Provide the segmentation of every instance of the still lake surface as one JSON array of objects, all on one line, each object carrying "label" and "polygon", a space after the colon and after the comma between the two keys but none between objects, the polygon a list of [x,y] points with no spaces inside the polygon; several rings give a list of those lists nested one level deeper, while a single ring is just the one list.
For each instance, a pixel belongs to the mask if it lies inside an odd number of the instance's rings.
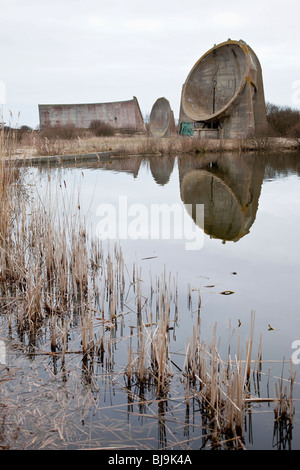
[{"label": "still lake surface", "polygon": [[[264,369],[261,396],[266,396],[266,379],[270,366],[269,361],[289,360],[295,350],[292,346],[293,342],[300,339],[300,154],[248,155],[211,154],[202,156],[131,157],[103,162],[26,169],[25,179],[30,185],[32,198],[36,191],[43,192],[50,174],[51,184],[64,187],[69,197],[85,216],[92,237],[96,237],[101,219],[100,209],[114,207],[121,225],[116,226],[122,234],[129,224],[142,234],[142,239],[122,238],[120,242],[127,267],[135,264],[141,271],[143,293],[149,292],[149,281],[165,271],[177,280],[179,297],[178,322],[171,347],[175,363],[185,351],[186,339],[191,336],[197,313],[198,291],[201,295],[201,336],[209,338],[215,322],[220,337],[225,340],[224,352],[226,352],[229,328],[235,329],[243,339],[250,335],[251,312],[255,312],[254,356],[262,334]],[[95,403],[89,404],[89,411],[77,425],[76,437],[61,445],[70,448],[90,447],[149,448],[155,449],[170,448],[198,449],[202,446],[199,411],[194,408],[187,420],[186,410],[175,400],[185,394],[179,385],[175,385],[162,409],[152,411],[161,418],[154,420],[146,409],[147,417],[143,417],[143,404],[131,410],[131,415],[123,404],[131,405],[119,378],[111,385],[104,378],[100,364],[93,372],[93,380],[97,387],[92,392]],[[267,405],[254,405],[249,415],[245,442],[246,448],[255,449],[300,448],[300,365],[295,364],[296,382],[294,389],[295,411],[293,432],[288,443],[275,441],[273,434],[274,419],[272,408]],[[150,215],[153,204],[175,207],[189,226],[199,242],[197,249],[187,249],[187,238],[171,236],[175,229],[173,225],[170,238],[151,237],[151,220],[147,227],[137,217],[141,212],[129,212],[134,208]],[[58,364],[49,386],[45,373],[45,363],[37,358],[37,375],[45,387],[60,389],[62,383]],[[114,353],[114,371],[121,374],[127,360],[127,341],[120,341]],[[204,205],[204,230],[192,222],[193,213],[188,210],[191,204]],[[24,368],[28,367],[27,358],[12,351],[9,360],[12,365],[21,360]],[[282,366],[272,363],[272,377],[280,376]],[[188,306],[187,295],[189,287],[194,295],[194,306]],[[73,385],[83,398],[85,384]],[[77,404],[70,404],[72,419],[80,402],[79,397]],[[125,318],[124,331],[119,335],[126,337],[129,320]],[[48,409],[58,410],[54,398]],[[124,215],[124,200],[128,211],[126,219]],[[51,358],[46,367],[52,370]],[[176,424],[176,418],[186,426]],[[68,366],[72,371],[72,359]]]}]

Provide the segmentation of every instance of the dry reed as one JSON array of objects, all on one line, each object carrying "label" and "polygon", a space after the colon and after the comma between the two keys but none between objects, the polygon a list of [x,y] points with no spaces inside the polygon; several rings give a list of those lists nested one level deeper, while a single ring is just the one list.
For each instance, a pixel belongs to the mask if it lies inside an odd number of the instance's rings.
[{"label": "dry reed", "polygon": [[[91,240],[80,215],[80,206],[74,213],[74,191],[69,201],[63,191],[68,187],[63,181],[55,195],[52,191],[50,182],[44,198],[26,198],[19,170],[9,171],[2,158],[0,162],[0,286],[2,296],[21,300],[11,306],[10,313],[15,316],[19,331],[35,336],[40,325],[49,325],[49,353],[54,358],[60,357],[63,363],[69,353],[81,353],[85,376],[91,381],[95,356],[110,375],[114,371],[115,351],[117,340],[117,331],[124,318],[124,308],[129,308],[126,291],[130,289],[134,295],[134,304],[130,308],[136,323],[131,328],[137,332],[128,337],[128,358],[123,370],[127,388],[137,387],[139,397],[145,393],[146,388],[154,390],[159,400],[164,400],[170,389],[174,375],[171,357],[171,330],[174,335],[179,316],[177,279],[166,272],[166,267],[150,286],[150,297],[144,292],[141,268],[133,264],[128,287],[125,277],[129,272],[119,245],[104,250],[100,241]],[[251,314],[250,336],[247,340],[244,359],[238,336],[235,357],[231,359],[231,346],[229,341],[227,359],[221,359],[220,340],[217,336],[217,323],[213,328],[210,342],[207,346],[205,339],[200,341],[201,327],[200,313],[201,305],[200,289],[197,293],[197,320],[186,346],[185,360],[180,375],[185,388],[183,401],[190,407],[191,397],[199,402],[203,420],[217,441],[222,434],[227,439],[235,439],[238,448],[243,447],[244,429],[244,419],[247,407],[253,398],[250,394],[251,373],[253,368],[260,374],[262,363],[262,339],[260,338],[257,358],[253,361],[253,346],[255,313]],[[294,374],[291,373],[289,394],[287,387],[283,387],[283,374],[275,388],[276,398],[274,411],[276,423],[288,422],[291,426],[293,415],[293,394]],[[69,344],[69,337],[72,323],[79,320],[80,338]],[[188,284],[188,311],[192,308],[192,287]],[[35,347],[33,353],[38,353]]]},{"label": "dry reed", "polygon": [[[204,341],[200,341],[200,321],[198,316],[197,323],[194,327],[192,340],[188,339],[183,370],[183,374],[186,390],[198,397],[203,413],[207,416],[216,436],[222,434],[227,438],[234,437],[241,446],[244,438],[244,419],[247,406],[253,401],[263,402],[264,399],[252,397],[250,391],[251,370],[256,368],[257,372],[261,371],[262,357],[262,341],[260,337],[257,359],[252,359],[255,313],[251,313],[250,338],[246,339],[245,360],[242,356],[239,336],[237,336],[237,348],[234,361],[230,358],[231,345],[228,346],[228,356],[226,360],[221,359],[219,351],[219,342],[216,333],[217,326],[215,323],[209,347]],[[281,381],[276,387],[277,398],[274,411],[276,418],[288,418],[292,423],[292,392],[294,376],[291,375],[289,397],[287,393],[287,389],[283,390]]]}]

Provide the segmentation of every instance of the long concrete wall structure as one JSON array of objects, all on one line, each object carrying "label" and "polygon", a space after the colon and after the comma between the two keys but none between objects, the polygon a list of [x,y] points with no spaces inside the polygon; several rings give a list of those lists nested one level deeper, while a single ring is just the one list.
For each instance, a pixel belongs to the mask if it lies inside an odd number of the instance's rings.
[{"label": "long concrete wall structure", "polygon": [[194,66],[190,72],[183,86],[182,90],[179,123],[181,131],[187,128],[203,136],[212,137],[222,137],[230,139],[237,138],[248,138],[262,131],[266,126],[266,110],[263,85],[262,72],[259,60],[253,50],[243,41],[234,41],[229,39],[228,41],[215,46],[203,55]]},{"label": "long concrete wall structure", "polygon": [[89,128],[91,122],[95,120],[99,120],[109,124],[116,129],[144,132],[145,128],[143,117],[136,96],[132,100],[104,103],[82,104],[40,104],[39,108],[40,128],[46,128],[71,124],[79,128],[85,129]]}]

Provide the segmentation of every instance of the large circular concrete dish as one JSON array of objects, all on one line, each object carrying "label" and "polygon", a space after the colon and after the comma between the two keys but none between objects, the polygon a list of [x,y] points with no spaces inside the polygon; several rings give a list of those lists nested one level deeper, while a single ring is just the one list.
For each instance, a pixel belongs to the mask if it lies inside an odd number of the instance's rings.
[{"label": "large circular concrete dish", "polygon": [[242,41],[233,41],[229,40],[212,48],[199,59],[190,72],[183,87],[182,96],[182,105],[185,115],[193,121],[216,121],[230,113],[231,107],[238,99],[248,80],[254,81],[255,77],[257,58],[251,49]]},{"label": "large circular concrete dish", "polygon": [[150,116],[150,121],[149,128],[151,136],[156,137],[164,137],[170,135],[170,133],[174,132],[175,128],[174,116],[169,101],[165,98],[158,98],[152,108]]}]

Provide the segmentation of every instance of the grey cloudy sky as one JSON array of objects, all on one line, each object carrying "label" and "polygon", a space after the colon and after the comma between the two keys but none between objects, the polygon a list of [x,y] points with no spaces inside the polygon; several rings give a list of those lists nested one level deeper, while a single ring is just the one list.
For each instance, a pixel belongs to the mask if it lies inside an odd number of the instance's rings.
[{"label": "grey cloudy sky", "polygon": [[[197,60],[214,45],[225,41],[229,38],[246,41],[255,51],[262,65],[266,101],[300,108],[300,37],[299,30],[300,0],[253,0],[249,1],[225,0],[190,0],[186,2],[182,0],[82,0],[0,0],[0,99],[5,88],[4,120],[35,127],[39,124],[38,103],[81,103],[126,100],[137,96],[143,115],[149,113],[156,99],[163,96],[169,100],[176,118],[179,114],[181,88],[189,72]],[[14,117],[9,118],[9,110]]]}]

